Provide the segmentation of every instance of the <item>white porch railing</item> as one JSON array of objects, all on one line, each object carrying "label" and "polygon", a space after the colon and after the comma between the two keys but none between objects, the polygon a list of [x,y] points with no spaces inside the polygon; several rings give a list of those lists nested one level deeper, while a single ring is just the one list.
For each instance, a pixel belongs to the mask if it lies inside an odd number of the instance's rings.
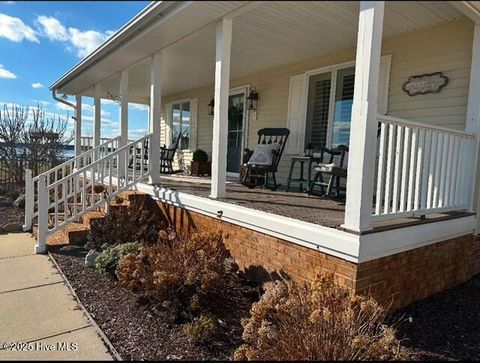
[{"label": "white porch railing", "polygon": [[25,219],[24,230],[31,230],[33,219],[38,216],[38,207],[39,203],[38,199],[39,181],[42,176],[44,176],[46,185],[48,186],[69,175],[76,169],[84,167],[90,164],[96,159],[100,159],[117,149],[120,137],[116,137],[101,144],[97,147],[88,150],[78,156],[68,160],[65,162],[33,178],[32,177],[32,172],[27,170],[25,180]]},{"label": "white porch railing", "polygon": [[[45,250],[47,236],[75,220],[90,211],[94,210],[114,196],[138,182],[149,176],[149,155],[145,155],[146,149],[150,154],[150,150],[147,146],[151,137],[150,134],[113,151],[102,155],[103,157],[85,164],[81,163],[79,159],[85,158],[93,152],[99,152],[100,146],[91,150],[71,160],[70,169],[78,161],[82,166],[71,170],[62,177],[53,179],[49,178],[53,171],[42,174],[32,180],[31,190],[28,194],[32,193],[33,197],[26,195],[26,200],[33,201],[33,205],[38,204],[36,212],[30,204],[27,208],[33,210],[32,217],[38,216],[37,253]],[[95,193],[94,186],[100,184],[105,186],[105,193]],[[36,182],[36,188],[32,185]]]},{"label": "white porch railing", "polygon": [[[81,137],[81,146],[82,150],[88,150],[92,148],[93,148],[94,142],[93,137],[83,136],[85,137]],[[102,144],[110,140],[110,138],[100,138],[100,144]]]},{"label": "white porch railing", "polygon": [[474,135],[466,132],[414,122],[389,116],[378,116],[380,131],[378,142],[377,176],[374,203],[373,221],[413,216],[422,216],[430,213],[469,209],[473,190],[473,182],[469,168],[474,167],[467,162],[474,156]]}]

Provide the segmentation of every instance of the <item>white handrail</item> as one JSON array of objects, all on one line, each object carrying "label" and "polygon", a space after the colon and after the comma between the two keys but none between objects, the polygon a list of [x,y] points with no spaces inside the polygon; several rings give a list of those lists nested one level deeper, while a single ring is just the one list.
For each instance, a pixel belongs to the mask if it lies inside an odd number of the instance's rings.
[{"label": "white handrail", "polygon": [[475,135],[471,133],[438,126],[420,123],[389,116],[380,115],[378,119],[380,126],[380,132],[378,143],[377,173],[374,202],[373,221],[431,214],[451,211],[468,210],[473,193],[473,181],[468,177],[471,166],[468,162],[469,156],[474,154]]},{"label": "white handrail", "polygon": [[378,114],[376,119],[380,122],[393,123],[400,125],[413,127],[432,130],[444,132],[474,138],[474,134],[466,131],[453,129],[445,127],[429,124],[417,122],[397,117],[386,115],[382,115]]},{"label": "white handrail", "polygon": [[70,166],[79,160],[83,160],[89,156],[92,156],[94,152],[106,147],[110,144],[114,144],[116,141],[120,140],[120,136],[118,136],[103,143],[89,150],[88,150],[73,158],[68,160],[65,162],[33,178],[33,182],[38,181],[38,180],[41,175],[45,175],[48,176],[48,175],[63,169],[65,167]]},{"label": "white handrail", "polygon": [[[151,150],[147,147],[153,134],[149,134],[113,151],[105,156],[71,172],[67,175],[47,185],[46,175],[41,175],[38,182],[38,236],[36,248],[36,252],[43,252],[46,248],[46,240],[47,236],[98,207],[119,193],[129,188],[150,175],[150,156]],[[99,196],[94,187],[99,184],[103,185],[106,193]],[[48,218],[49,213],[53,218],[49,227]],[[147,150],[148,155],[144,155]]]}]

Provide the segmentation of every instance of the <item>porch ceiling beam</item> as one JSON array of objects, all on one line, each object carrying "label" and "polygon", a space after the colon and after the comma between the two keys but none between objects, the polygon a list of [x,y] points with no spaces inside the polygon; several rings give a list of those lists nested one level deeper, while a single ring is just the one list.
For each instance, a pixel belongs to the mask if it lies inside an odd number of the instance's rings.
[{"label": "porch ceiling beam", "polygon": [[151,56],[150,63],[150,98],[149,121],[149,131],[152,135],[150,140],[149,149],[149,167],[150,173],[149,182],[152,184],[158,184],[160,181],[160,146],[161,112],[161,87],[162,81],[161,77],[162,59],[162,53],[158,53]]},{"label": "porch ceiling beam", "polygon": [[75,136],[74,144],[74,148],[75,156],[77,156],[82,153],[81,146],[82,120],[82,98],[81,94],[77,94],[76,97],[75,119],[74,128],[74,138]]},{"label": "porch ceiling beam", "polygon": [[353,99],[350,146],[348,170],[345,219],[343,227],[348,230],[359,232],[371,229],[372,206],[375,163],[377,128],[377,102],[384,9],[384,1],[361,1],[360,5],[355,72],[354,99]]},{"label": "porch ceiling beam", "polygon": [[[119,108],[120,130],[120,143],[119,147],[127,146],[128,134],[128,101],[129,73],[128,69],[125,69],[120,72],[120,82],[119,86],[120,102]],[[120,158],[119,162],[119,166],[118,171],[124,174],[125,168],[125,162],[124,158]],[[119,176],[123,177],[126,175],[121,175]]]},{"label": "porch ceiling beam", "polygon": [[232,19],[224,19],[218,23],[216,29],[216,52],[215,75],[214,111],[213,126],[212,155],[212,167],[211,190],[210,197],[215,199],[224,197],[226,192],[226,163],[227,149],[228,127],[228,104],[230,76],[230,59],[232,36]]},{"label": "porch ceiling beam", "polygon": [[449,1],[449,4],[466,16],[472,20],[477,23],[480,23],[480,6],[473,3],[477,3],[479,2],[465,1]]},{"label": "porch ceiling beam", "polygon": [[[94,112],[93,135],[93,147],[100,145],[101,129],[101,92],[102,92],[100,83],[96,83],[94,87]],[[98,155],[94,154],[94,159],[96,159]]]}]

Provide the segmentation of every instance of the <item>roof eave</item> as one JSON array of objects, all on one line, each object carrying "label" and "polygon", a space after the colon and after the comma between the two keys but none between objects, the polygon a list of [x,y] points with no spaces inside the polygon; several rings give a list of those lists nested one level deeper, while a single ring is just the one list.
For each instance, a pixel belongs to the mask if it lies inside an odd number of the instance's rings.
[{"label": "roof eave", "polygon": [[67,83],[79,75],[83,71],[89,68],[109,54],[130,37],[138,34],[142,32],[140,29],[150,19],[163,10],[168,8],[175,1],[153,1],[133,18],[118,30],[117,32],[107,39],[97,49],[82,60],[53,83],[49,87],[50,90],[60,89]]}]

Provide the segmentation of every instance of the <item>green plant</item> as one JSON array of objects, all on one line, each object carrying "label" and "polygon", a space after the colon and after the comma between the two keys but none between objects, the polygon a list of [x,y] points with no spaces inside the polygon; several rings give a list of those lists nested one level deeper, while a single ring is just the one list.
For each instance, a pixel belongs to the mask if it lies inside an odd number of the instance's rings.
[{"label": "green plant", "polygon": [[219,333],[220,327],[216,318],[209,314],[202,314],[192,322],[184,325],[183,329],[185,334],[190,341],[199,344],[206,344],[213,341],[218,337]]},{"label": "green plant", "polygon": [[387,311],[372,298],[357,296],[349,290],[338,285],[332,274],[319,274],[311,284],[297,284],[284,280],[265,283],[265,292],[259,301],[251,306],[251,317],[242,321],[244,329],[243,336],[244,344],[235,351],[235,359],[240,360],[370,360],[406,359],[407,355],[396,338],[394,328],[385,326],[383,322]]},{"label": "green plant", "polygon": [[103,274],[115,277],[115,273],[117,268],[118,263],[121,257],[131,253],[137,252],[139,248],[139,244],[135,242],[131,242],[105,248],[98,256],[95,261],[95,266],[97,271]]},{"label": "green plant", "polygon": [[157,241],[159,229],[168,227],[168,221],[163,213],[159,212],[158,208],[155,202],[149,199],[142,198],[132,200],[129,207],[114,209],[106,215],[103,220],[94,221],[91,226],[91,229],[87,237],[86,247],[99,250],[105,245],[113,245],[136,241],[146,243],[153,243]]},{"label": "green plant", "polygon": [[196,162],[207,162],[208,160],[208,155],[205,151],[201,149],[198,149],[194,151],[192,160]]},{"label": "green plant", "polygon": [[162,230],[159,235],[159,244],[141,247],[139,253],[135,255],[131,254],[124,257],[119,263],[117,271],[117,277],[122,285],[173,307],[179,313],[185,313],[190,316],[197,316],[204,312],[213,312],[238,292],[239,281],[235,273],[238,267],[235,263],[229,263],[231,257],[223,242],[222,234],[194,233],[188,236],[179,236]]}]

